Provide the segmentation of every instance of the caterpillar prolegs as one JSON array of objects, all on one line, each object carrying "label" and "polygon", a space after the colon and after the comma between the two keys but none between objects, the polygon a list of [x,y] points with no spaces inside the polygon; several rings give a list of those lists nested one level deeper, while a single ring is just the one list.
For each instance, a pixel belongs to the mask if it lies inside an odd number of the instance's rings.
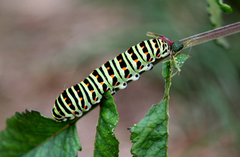
[{"label": "caterpillar prolegs", "polygon": [[[53,117],[58,121],[65,121],[68,119],[73,119],[76,117],[81,117],[82,113],[87,111],[94,105],[100,102],[103,96],[104,92],[111,91],[111,94],[114,94],[116,90],[121,89],[126,89],[128,81],[137,81],[140,77],[140,73],[153,69],[153,63],[158,59],[168,56],[172,51],[172,46],[166,41],[162,39],[149,39],[141,42],[131,47],[123,53],[120,54],[113,59],[106,62],[99,68],[95,69],[90,75],[78,84],[64,90],[56,100],[54,106],[52,110]],[[182,46],[174,45],[174,51],[176,52],[181,50]]]}]

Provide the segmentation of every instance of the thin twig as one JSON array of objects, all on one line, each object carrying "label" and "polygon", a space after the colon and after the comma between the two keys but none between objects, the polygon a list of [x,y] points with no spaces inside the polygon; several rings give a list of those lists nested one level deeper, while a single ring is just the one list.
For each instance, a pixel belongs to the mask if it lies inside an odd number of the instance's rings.
[{"label": "thin twig", "polygon": [[212,30],[208,31],[192,36],[189,37],[184,39],[180,40],[183,44],[184,45],[184,49],[196,45],[209,41],[222,37],[223,37],[238,33],[240,32],[240,22],[238,22],[228,25]]},{"label": "thin twig", "polygon": [[[179,40],[183,43],[184,47],[183,49],[197,45],[205,42],[213,40],[218,38],[227,36],[238,33],[240,32],[240,22],[238,22],[228,25],[215,29],[198,34]],[[156,34],[157,33],[147,32],[147,36],[148,36],[156,38],[163,38],[161,39],[167,38],[162,35]]]}]

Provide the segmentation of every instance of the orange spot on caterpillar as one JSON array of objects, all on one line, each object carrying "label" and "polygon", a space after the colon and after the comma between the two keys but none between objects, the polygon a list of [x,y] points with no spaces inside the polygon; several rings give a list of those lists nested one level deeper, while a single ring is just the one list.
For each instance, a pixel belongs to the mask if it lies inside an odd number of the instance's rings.
[{"label": "orange spot on caterpillar", "polygon": [[135,59],[134,62],[138,62],[138,59]]},{"label": "orange spot on caterpillar", "polygon": [[143,53],[146,55],[148,55],[148,52]]},{"label": "orange spot on caterpillar", "polygon": [[107,70],[111,69],[109,68],[111,67],[107,67]]},{"label": "orange spot on caterpillar", "polygon": [[87,86],[89,86],[89,83],[87,83]]},{"label": "orange spot on caterpillar", "polygon": [[103,83],[105,82],[100,82],[101,85],[105,84]]},{"label": "orange spot on caterpillar", "polygon": [[151,59],[149,59],[149,62],[153,60]]},{"label": "orange spot on caterpillar", "polygon": [[61,111],[57,111],[60,113],[61,113]]},{"label": "orange spot on caterpillar", "polygon": [[95,91],[93,90],[89,91],[92,93]]},{"label": "orange spot on caterpillar", "polygon": [[84,106],[84,109],[88,108],[86,107],[88,106]]},{"label": "orange spot on caterpillar", "polygon": [[120,59],[119,62],[122,62],[122,59]]},{"label": "orange spot on caterpillar", "polygon": [[84,100],[82,99],[84,98],[80,97],[80,101]]},{"label": "orange spot on caterpillar", "polygon": [[73,114],[75,114],[75,111],[73,111]]},{"label": "orange spot on caterpillar", "polygon": [[159,50],[159,47],[155,48],[158,50]]},{"label": "orange spot on caterpillar", "polygon": [[146,48],[144,47],[146,46],[142,46],[142,49]]},{"label": "orange spot on caterpillar", "polygon": [[121,69],[125,71],[125,70],[128,68],[124,67]]},{"label": "orange spot on caterpillar", "polygon": [[140,66],[139,69],[142,69],[142,66]]},{"label": "orange spot on caterpillar", "polygon": [[117,83],[116,82],[114,86],[117,86],[119,84]]},{"label": "orange spot on caterpillar", "polygon": [[80,90],[77,90],[77,92],[80,92]]},{"label": "orange spot on caterpillar", "polygon": [[129,78],[131,76],[129,75],[126,77]]},{"label": "orange spot on caterpillar", "polygon": [[64,98],[65,102],[67,99],[68,98]]},{"label": "orange spot on caterpillar", "polygon": [[159,57],[161,55],[159,54],[156,56]]},{"label": "orange spot on caterpillar", "polygon": [[156,42],[153,43],[156,45]]},{"label": "orange spot on caterpillar", "polygon": [[100,77],[98,76],[100,75],[96,75],[96,78]]},{"label": "orange spot on caterpillar", "polygon": [[113,75],[109,76],[112,78],[115,76]]},{"label": "orange spot on caterpillar", "polygon": [[63,94],[65,91],[62,91]]},{"label": "orange spot on caterpillar", "polygon": [[99,99],[97,97],[93,100],[97,101]]},{"label": "orange spot on caterpillar", "polygon": [[73,104],[69,103],[68,106],[71,106]]},{"label": "orange spot on caterpillar", "polygon": [[133,55],[133,53],[130,54]]}]

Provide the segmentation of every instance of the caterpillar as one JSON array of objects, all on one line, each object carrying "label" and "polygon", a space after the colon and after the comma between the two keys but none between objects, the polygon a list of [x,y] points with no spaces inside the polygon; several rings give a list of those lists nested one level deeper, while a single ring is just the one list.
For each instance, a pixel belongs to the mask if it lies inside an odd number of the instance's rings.
[{"label": "caterpillar", "polygon": [[142,72],[151,70],[153,67],[153,63],[158,59],[168,56],[172,51],[173,46],[175,52],[179,51],[183,48],[181,44],[177,42],[176,46],[173,42],[173,45],[168,42],[164,40],[159,38],[160,39],[152,39],[143,41],[131,47],[123,53],[120,54],[113,59],[106,62],[99,68],[95,69],[87,78],[83,79],[80,83],[73,86],[64,90],[56,100],[52,111],[53,116],[55,120],[59,122],[68,120],[68,119],[72,120],[76,117],[80,117],[83,113],[88,111],[92,106],[99,103],[102,99],[103,95],[106,91],[110,91],[112,95],[118,90],[125,89],[129,81],[135,81],[139,79]]}]

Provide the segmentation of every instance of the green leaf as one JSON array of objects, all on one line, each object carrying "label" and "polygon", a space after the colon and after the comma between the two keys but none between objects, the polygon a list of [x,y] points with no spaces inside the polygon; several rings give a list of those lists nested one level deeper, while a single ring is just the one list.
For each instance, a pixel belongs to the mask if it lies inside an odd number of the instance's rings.
[{"label": "green leaf", "polygon": [[119,142],[115,136],[115,134],[114,132],[119,119],[117,109],[115,103],[114,105],[114,100],[110,92],[106,92],[104,95],[105,98],[102,99],[102,104],[103,104],[100,108],[100,116],[98,120],[98,124],[96,128],[97,132],[96,133],[96,137],[94,155],[96,157],[114,157],[118,156],[119,150]]},{"label": "green leaf", "polygon": [[154,157],[167,157],[168,141],[169,132],[168,130],[169,108],[169,93],[171,82],[171,78],[172,70],[171,72],[172,61],[168,61],[163,63],[163,70],[162,74],[165,80],[165,92],[164,97],[161,102],[157,104],[152,106],[149,111],[141,121],[136,125],[131,128],[131,136],[130,138],[133,143],[133,145],[131,149],[131,153],[135,156]]},{"label": "green leaf", "polygon": [[21,156],[28,157],[41,157],[45,156],[52,157],[56,157],[77,156],[77,150],[81,150],[81,145],[78,137],[75,123],[71,121],[60,123],[55,122],[54,120],[40,115],[40,113],[36,111],[30,111],[26,110],[25,113],[16,113],[14,116],[7,120],[7,126],[5,130],[1,132],[0,149],[0,157],[17,157]]},{"label": "green leaf", "polygon": [[181,54],[180,53],[176,54],[174,57],[173,55],[173,60],[174,66],[177,70],[178,68],[178,71],[182,71],[180,70],[184,63],[190,56],[185,54]]},{"label": "green leaf", "polygon": [[[213,29],[218,28],[222,26],[222,11],[224,11],[226,13],[230,13],[232,12],[232,8],[229,6],[221,2],[223,1],[219,0],[207,0],[208,6],[207,8],[209,16],[209,19]],[[226,39],[224,38],[218,38],[217,40],[216,38],[216,43],[221,46],[228,49],[230,46]]]},{"label": "green leaf", "polygon": [[222,2],[222,0],[216,0],[216,1],[220,7],[221,10],[226,13],[232,13],[233,10],[232,10],[231,6],[228,5]]}]

